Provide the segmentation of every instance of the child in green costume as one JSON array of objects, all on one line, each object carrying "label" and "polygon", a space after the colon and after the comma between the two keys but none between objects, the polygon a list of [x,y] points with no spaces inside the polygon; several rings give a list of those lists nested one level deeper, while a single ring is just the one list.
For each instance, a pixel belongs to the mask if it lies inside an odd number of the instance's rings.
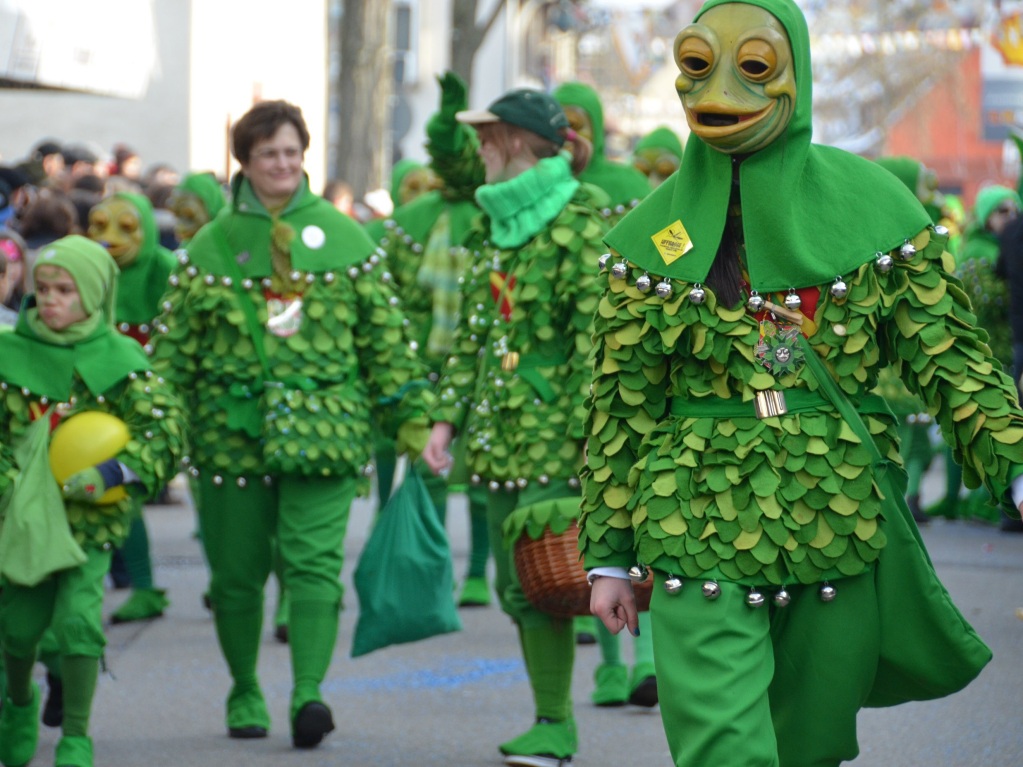
[{"label": "child in green costume", "polygon": [[560,105],[546,93],[523,88],[508,92],[484,110],[458,113],[458,119],[477,128],[487,181],[475,194],[483,214],[465,244],[473,255],[464,279],[463,308],[451,352],[438,381],[439,405],[432,415],[435,425],[423,457],[436,473],[452,464],[448,450],[456,431],[463,443],[472,484],[488,488],[487,512],[501,607],[516,623],[534,697],[536,724],[524,734],[500,745],[506,764],[546,767],[567,764],[578,747],[570,692],[575,643],[571,620],[543,614],[526,601],[502,533],[502,522],[518,507],[559,500],[577,514],[585,395],[588,387],[590,335],[597,294],[593,270],[606,222],[599,209],[607,206],[607,195],[573,176],[588,160],[589,143],[572,134]]},{"label": "child in green costume", "polygon": [[[40,691],[32,681],[32,669],[44,631],[51,627],[58,643],[64,694],[63,733],[55,748],[58,767],[93,767],[92,742],[87,729],[105,639],[102,628],[103,581],[113,548],[125,541],[138,499],[151,496],[168,480],[184,450],[182,409],[166,384],[151,372],[148,358],[138,343],[117,333],[112,322],[118,267],[99,245],[81,236],[68,236],[40,250],[34,270],[36,293],[27,297],[15,332],[0,335],[0,462],[4,485],[15,483],[0,534],[0,637],[6,668],[7,693],[0,714],[0,764],[19,767],[32,759],[38,739]],[[68,476],[60,487],[54,479],[47,452],[51,427],[91,411],[113,414],[125,424],[130,438],[117,454]],[[108,490],[122,487],[128,491],[124,499],[108,503],[102,498]],[[74,449],[88,455],[89,444]]]},{"label": "child in green costume", "polygon": [[1002,373],[974,320],[940,230],[908,189],[875,163],[812,141],[810,39],[805,18],[793,0],[709,0],[675,40],[676,85],[692,132],[676,179],[658,188],[606,236],[605,289],[595,319],[595,356],[579,544],[592,582],[591,609],[613,632],[638,626],[628,569],[646,567],[655,578],[651,609],[662,721],[676,767],[834,767],[857,756],[856,718],[859,708],[946,695],[970,683],[991,656],[940,585],[905,506],[896,419],[872,390],[883,366],[902,368],[910,391],[921,398],[962,461],[967,485],[983,484],[1014,511],[1023,503],[1023,420],[1012,381]]},{"label": "child in green costume", "polygon": [[660,126],[639,139],[633,149],[630,164],[648,178],[653,189],[658,186],[679,169],[683,154],[683,145],[677,134],[668,126]]},{"label": "child in green costume", "polygon": [[290,600],[289,637],[293,676],[290,711],[292,744],[297,748],[314,748],[334,726],[333,714],[319,692],[335,648],[342,597],[343,544],[352,501],[368,489],[372,412],[383,405],[396,410],[399,450],[422,449],[427,435],[426,412],[432,403],[425,372],[405,335],[405,320],[380,253],[359,225],[309,189],[302,163],[310,136],[299,108],[282,100],[256,103],[234,126],[231,149],[243,168],[232,181],[231,203],[190,241],[171,280],[152,350],[155,367],[184,393],[192,417],[190,471],[198,483],[201,537],[211,572],[210,597],[218,640],[234,682],[226,702],[226,725],[231,738],[266,738],[271,721],[256,672],[263,617],[264,593],[275,542]]},{"label": "child in green costume", "polygon": [[[430,369],[430,379],[435,382],[450,351],[462,301],[460,281],[470,256],[462,243],[479,211],[473,195],[483,180],[483,167],[476,150],[478,143],[473,130],[454,119],[457,112],[467,107],[466,85],[456,74],[449,72],[440,78],[441,106],[427,124],[427,150],[431,157],[430,168],[442,182],[440,189],[433,189],[398,207],[391,218],[371,222],[366,228],[384,251],[420,354]],[[424,468],[424,481],[443,520],[449,491],[465,491],[469,500],[470,528],[470,548],[467,573],[458,598],[459,606],[485,606],[492,602],[486,570],[489,556],[485,490],[467,483],[463,464],[444,477],[436,476]],[[394,444],[378,439],[376,454],[379,502],[381,509],[386,503],[394,476]]]},{"label": "child in green costume", "polygon": [[[118,193],[103,199],[90,210],[87,235],[106,249],[119,268],[119,280],[115,313],[118,330],[144,345],[148,342],[153,321],[161,310],[160,301],[168,277],[175,265],[173,253],[159,244],[159,230],[150,201],[142,194]],[[132,593],[110,618],[115,624],[161,617],[169,603],[165,590],[155,587],[148,535],[141,502],[137,502],[130,532],[120,552],[131,583]]]}]

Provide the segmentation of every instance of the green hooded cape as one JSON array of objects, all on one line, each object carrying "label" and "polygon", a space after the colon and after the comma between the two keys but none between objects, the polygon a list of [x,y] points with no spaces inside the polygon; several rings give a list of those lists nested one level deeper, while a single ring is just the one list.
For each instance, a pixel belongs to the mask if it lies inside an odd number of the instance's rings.
[{"label": "green hooded cape", "polygon": [[[880,252],[887,253],[927,226],[931,220],[914,194],[878,164],[835,148],[812,144],[812,86],[809,35],[804,17],[794,4],[780,0],[738,0],[767,10],[785,26],[792,47],[798,92],[792,118],[783,135],[743,160],[739,170],[745,242],[751,288],[762,293],[807,287],[833,281],[837,275],[848,275]],[[705,281],[723,235],[731,188],[733,159],[692,134],[688,140],[679,172],[659,187],[608,234],[605,240],[612,249],[629,254],[630,260],[653,274],[696,283]],[[651,237],[679,220],[693,242],[692,250],[668,265],[658,251]],[[711,8],[736,0],[709,0],[700,11],[701,15]]]},{"label": "green hooded cape", "polygon": [[143,235],[143,242],[136,260],[122,271],[119,278],[115,318],[117,322],[138,325],[151,323],[160,310],[160,301],[167,284],[167,279],[176,265],[173,253],[159,244],[159,228],[155,219],[151,202],[143,195],[123,192],[113,195],[129,202],[139,213]]},{"label": "green hooded cape", "polygon": [[605,154],[605,131],[602,105],[596,91],[587,85],[576,82],[569,82],[558,87],[552,95],[563,106],[573,106],[581,108],[589,115],[592,127],[593,152],[589,164],[578,176],[579,180],[601,188],[610,196],[612,205],[628,205],[644,198],[650,193],[650,183],[644,175],[634,168],[608,159]]}]

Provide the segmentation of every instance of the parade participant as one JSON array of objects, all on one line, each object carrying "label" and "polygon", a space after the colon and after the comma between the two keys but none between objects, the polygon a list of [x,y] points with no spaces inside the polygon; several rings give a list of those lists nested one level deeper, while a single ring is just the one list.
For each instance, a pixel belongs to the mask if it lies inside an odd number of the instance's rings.
[{"label": "parade participant", "polygon": [[660,126],[641,138],[634,147],[631,160],[632,166],[645,175],[650,181],[651,187],[655,188],[678,169],[683,155],[683,145],[677,134],[667,126]]},{"label": "parade participant", "polygon": [[[468,263],[468,251],[461,245],[480,210],[474,199],[475,190],[484,182],[484,167],[476,151],[478,144],[474,130],[456,120],[455,113],[468,107],[465,82],[450,71],[439,79],[442,103],[427,125],[427,150],[430,155],[430,169],[443,184],[398,207],[391,218],[377,221],[374,230],[379,232],[380,244],[387,254],[388,263],[422,358],[430,368],[430,379],[435,381],[451,349],[462,301],[460,281]],[[470,548],[467,573],[458,598],[459,606],[486,606],[492,601],[486,571],[489,553],[486,513],[486,490],[467,483],[463,465],[458,465],[444,478],[427,471],[424,481],[437,509],[444,515],[449,491],[464,491],[468,497],[470,520]],[[380,440],[376,449],[379,503],[381,508],[386,504],[394,473],[394,444]]]},{"label": "parade participant", "polygon": [[432,401],[423,369],[405,336],[405,321],[383,259],[360,226],[310,190],[303,163],[310,136],[299,107],[283,101],[268,101],[255,104],[233,127],[232,151],[242,170],[233,178],[229,205],[192,239],[171,279],[152,353],[157,369],[184,392],[191,416],[191,473],[198,483],[201,538],[211,572],[210,596],[218,640],[234,684],[226,701],[226,724],[231,738],[266,738],[271,721],[257,675],[265,587],[276,542],[290,598],[289,634],[293,679],[290,710],[292,744],[297,748],[314,748],[335,725],[320,690],[335,648],[342,594],[340,578],[347,522],[353,498],[367,490],[372,410],[379,406],[397,409],[399,450],[423,447],[429,429],[425,414]]},{"label": "parade participant", "polygon": [[564,111],[550,95],[530,88],[506,92],[485,110],[459,112],[456,119],[477,129],[486,182],[475,194],[483,215],[465,242],[473,256],[465,278],[461,317],[449,356],[438,383],[439,405],[432,415],[435,424],[423,457],[436,473],[452,465],[448,449],[455,434],[462,439],[472,483],[488,488],[487,514],[496,567],[496,589],[501,605],[517,626],[535,703],[536,723],[527,732],[500,745],[506,764],[544,767],[568,764],[578,745],[571,699],[571,682],[575,643],[571,620],[542,613],[526,601],[501,530],[503,521],[518,507],[564,498],[577,513],[585,399],[589,378],[588,354],[596,296],[595,263],[606,223],[599,209],[608,206],[605,193],[575,178],[589,157],[589,143],[571,133]]},{"label": "parade participant", "polygon": [[[172,253],[158,243],[159,232],[153,213],[152,205],[144,195],[122,192],[103,198],[89,212],[87,235],[106,249],[119,268],[117,299],[115,314],[118,330],[144,345],[148,342],[154,318],[160,313],[160,302],[168,277],[176,263]],[[148,533],[145,522],[143,505],[139,501],[129,535],[119,552],[132,589],[131,594],[110,617],[115,624],[161,617],[169,602],[164,589],[155,587]]]},{"label": "parade participant", "polygon": [[[652,190],[647,177],[634,168],[608,159],[604,153],[605,136],[602,104],[596,91],[585,84],[571,81],[558,87],[553,94],[563,107],[573,129],[593,143],[593,157],[578,178],[605,190],[615,207],[608,211],[608,224],[614,223]],[[631,673],[622,660],[619,638],[609,632],[591,616],[576,619],[576,636],[580,644],[596,642],[601,649],[602,661],[594,670],[594,688],[591,694],[591,701],[598,706],[621,706],[627,702],[652,708],[657,703],[656,680],[653,665],[651,637],[649,630],[644,634],[642,630],[648,626],[649,614],[642,613],[640,633],[635,642],[635,661]]]},{"label": "parade participant", "polygon": [[648,179],[634,168],[606,157],[606,138],[603,107],[598,94],[592,87],[579,82],[567,82],[555,89],[553,95],[565,111],[572,129],[589,141],[593,147],[593,155],[586,167],[578,176],[581,181],[597,186],[609,195],[612,205],[612,214],[615,220],[651,192]]},{"label": "parade participant", "polygon": [[171,198],[171,209],[175,216],[175,235],[180,246],[186,246],[202,226],[214,218],[225,205],[225,195],[220,183],[211,172],[193,172],[185,175],[174,189]]},{"label": "parade participant", "polygon": [[613,632],[638,624],[627,568],[645,566],[655,579],[651,609],[662,720],[675,766],[682,767],[832,767],[857,756],[856,717],[860,707],[939,697],[967,685],[991,657],[938,581],[904,502],[896,421],[881,398],[868,394],[886,364],[902,368],[911,391],[923,399],[964,465],[968,484],[983,483],[1015,509],[1023,498],[1023,421],[1011,380],[1003,374],[973,323],[968,300],[952,274],[944,236],[909,190],[876,164],[837,149],[812,144],[810,43],[805,19],[793,0],[709,0],[675,40],[676,84],[692,134],[676,181],[661,186],[606,236],[605,291],[595,316],[594,367],[579,545],[592,582],[591,609]]},{"label": "parade participant", "polygon": [[[34,267],[35,293],[26,298],[15,332],[0,335],[0,459],[6,480],[13,479],[14,488],[0,536],[0,636],[6,667],[7,695],[0,713],[0,763],[8,767],[28,764],[38,740],[40,692],[31,675],[43,633],[51,626],[59,647],[63,692],[62,736],[56,746],[55,764],[61,767],[93,767],[92,742],[87,728],[105,641],[102,628],[103,580],[110,564],[111,548],[124,541],[135,508],[131,497],[148,498],[169,479],[184,449],[182,409],[167,385],[152,373],[145,353],[137,343],[115,332],[113,322],[117,267],[104,250],[86,238],[72,234],[42,249]],[[56,482],[47,453],[51,425],[57,425],[54,440],[79,417],[93,417],[109,413],[125,432],[112,458],[97,456],[98,462]],[[75,442],[56,455],[66,461],[93,455],[101,448]],[[88,427],[88,439],[109,439],[98,427]],[[52,536],[43,534],[44,519],[52,522]],[[106,497],[109,490],[123,499]]]}]

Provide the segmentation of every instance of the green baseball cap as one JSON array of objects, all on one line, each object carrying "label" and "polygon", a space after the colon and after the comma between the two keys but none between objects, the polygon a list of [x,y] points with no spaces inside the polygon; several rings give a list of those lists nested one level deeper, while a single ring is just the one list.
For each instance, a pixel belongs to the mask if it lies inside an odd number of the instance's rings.
[{"label": "green baseball cap", "polygon": [[456,119],[460,122],[471,125],[502,122],[528,130],[560,146],[566,141],[563,131],[569,128],[569,123],[562,107],[550,94],[535,89],[519,88],[508,92],[496,100],[486,110],[471,110],[461,111],[456,114]]}]

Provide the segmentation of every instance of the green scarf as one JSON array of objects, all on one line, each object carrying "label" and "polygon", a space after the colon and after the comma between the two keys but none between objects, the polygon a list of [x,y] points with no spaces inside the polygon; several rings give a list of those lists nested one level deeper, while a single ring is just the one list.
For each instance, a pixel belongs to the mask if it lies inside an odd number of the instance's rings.
[{"label": "green scarf", "polygon": [[476,193],[476,201],[490,218],[491,240],[498,248],[517,248],[529,241],[559,215],[572,198],[581,183],[573,177],[567,157],[560,153],[553,157],[541,159],[537,164],[510,180],[481,186]]},{"label": "green scarf", "polygon": [[[697,17],[715,6],[737,1],[763,8],[776,17],[786,29],[793,49],[797,89],[795,112],[784,133],[770,145],[744,159],[739,170],[744,236],[751,288],[762,293],[821,285],[850,274],[880,252],[890,251],[928,226],[931,220],[913,193],[878,164],[838,149],[812,144],[812,83],[809,36],[804,16],[792,0],[707,0]],[[605,238],[607,244],[653,274],[695,283],[705,281],[723,235],[732,183],[733,157],[714,149],[694,134],[688,140],[680,170],[623,219]],[[680,222],[694,245],[686,254],[667,265],[651,238],[664,230],[677,231]]]},{"label": "green scarf", "polygon": [[[241,276],[255,279],[271,276],[271,233],[277,221],[291,228],[295,233],[289,247],[292,266],[301,272],[318,273],[341,269],[365,261],[377,246],[359,224],[335,208],[330,202],[310,192],[306,178],[279,215],[274,216],[260,203],[244,174],[237,174],[232,182],[231,202],[218,214],[217,219],[236,257]],[[222,251],[213,235],[213,228],[208,225],[200,230],[187,246],[190,260],[214,275],[223,275]]]},{"label": "green scarf", "polygon": [[427,354],[434,358],[445,356],[451,351],[460,314],[462,293],[459,281],[466,267],[468,251],[464,248],[451,246],[458,241],[453,238],[450,212],[445,208],[436,220],[424,249],[423,260],[417,275],[417,282],[430,290],[432,299],[432,320],[427,342]]}]

